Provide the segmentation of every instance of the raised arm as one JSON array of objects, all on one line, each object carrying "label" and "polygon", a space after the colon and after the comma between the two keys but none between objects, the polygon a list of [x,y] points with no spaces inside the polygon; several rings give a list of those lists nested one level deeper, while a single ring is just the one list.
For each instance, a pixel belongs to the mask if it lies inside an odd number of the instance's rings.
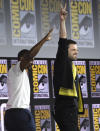
[{"label": "raised arm", "polygon": [[66,25],[66,20],[67,14],[66,7],[66,3],[64,9],[61,5],[60,16],[60,28],[59,37],[62,38],[67,38]]},{"label": "raised arm", "polygon": [[53,30],[52,28],[47,35],[40,41],[33,47],[30,49],[30,55],[32,58],[36,56],[43,44],[47,41],[51,39],[51,33]]},{"label": "raised arm", "polygon": [[28,68],[30,61],[32,61],[35,56],[36,56],[40,49],[46,41],[50,40],[51,38],[51,33],[53,30],[52,28],[42,40],[41,40],[34,46],[29,50],[29,54],[27,56],[27,54],[23,56],[22,60],[21,61],[20,68],[23,72],[23,70]]}]

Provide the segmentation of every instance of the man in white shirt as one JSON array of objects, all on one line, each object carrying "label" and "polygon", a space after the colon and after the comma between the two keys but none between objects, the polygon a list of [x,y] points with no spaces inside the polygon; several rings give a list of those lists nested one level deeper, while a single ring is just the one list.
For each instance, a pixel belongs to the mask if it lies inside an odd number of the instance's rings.
[{"label": "man in white shirt", "polygon": [[33,61],[33,59],[39,51],[43,44],[48,40],[50,40],[51,37],[50,37],[52,30],[50,30],[48,34],[39,42],[33,47],[29,50],[24,49],[19,52],[18,55],[18,62],[15,66],[11,67],[11,68],[8,73],[8,77],[7,81],[8,91],[9,98],[7,104],[7,109],[5,113],[5,126],[7,130],[8,131],[35,131],[35,123],[32,115],[29,109],[30,105],[30,85],[28,75],[28,70],[31,66]]}]

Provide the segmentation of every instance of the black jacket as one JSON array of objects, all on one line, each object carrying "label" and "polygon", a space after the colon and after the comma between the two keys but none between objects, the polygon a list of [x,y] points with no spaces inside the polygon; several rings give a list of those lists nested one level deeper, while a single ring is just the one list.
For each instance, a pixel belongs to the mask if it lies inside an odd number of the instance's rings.
[{"label": "black jacket", "polygon": [[58,50],[57,52],[55,61],[54,66],[54,75],[53,80],[54,88],[55,96],[56,96],[58,95],[59,87],[70,88],[68,89],[73,89],[73,80],[72,67],[72,63],[70,59],[68,57],[68,48],[67,39],[64,39],[60,38],[58,44]]},{"label": "black jacket", "polygon": [[[59,101],[61,104],[64,100],[67,105],[66,101],[66,99],[68,103],[68,101],[70,102],[75,97],[73,96],[69,96],[71,97],[67,96],[59,95],[59,89],[62,87],[66,89],[73,89],[73,84],[75,81],[73,79],[72,66],[72,62],[68,57],[68,43],[67,39],[62,39],[61,37],[58,43],[58,49],[54,65],[54,75],[53,79],[54,89],[56,100],[56,101],[58,104],[59,106]],[[82,96],[81,88],[79,84],[78,80],[77,78],[77,83],[75,84],[78,90],[77,92],[78,96],[78,112],[80,113],[84,113],[84,109],[83,105],[84,107]]]}]

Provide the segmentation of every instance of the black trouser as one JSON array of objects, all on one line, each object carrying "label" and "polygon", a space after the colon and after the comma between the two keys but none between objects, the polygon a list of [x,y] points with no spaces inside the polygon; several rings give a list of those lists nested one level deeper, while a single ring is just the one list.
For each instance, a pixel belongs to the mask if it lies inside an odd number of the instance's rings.
[{"label": "black trouser", "polygon": [[60,129],[60,131],[79,131],[78,126],[78,112],[77,107],[74,100],[72,99],[68,99],[70,100],[63,100],[65,101],[61,100],[57,101],[55,107],[55,119]]},{"label": "black trouser", "polygon": [[23,109],[14,108],[7,110],[5,113],[4,121],[6,129],[8,130],[6,131],[36,131],[35,127],[35,123],[32,115],[30,111],[26,109]]}]

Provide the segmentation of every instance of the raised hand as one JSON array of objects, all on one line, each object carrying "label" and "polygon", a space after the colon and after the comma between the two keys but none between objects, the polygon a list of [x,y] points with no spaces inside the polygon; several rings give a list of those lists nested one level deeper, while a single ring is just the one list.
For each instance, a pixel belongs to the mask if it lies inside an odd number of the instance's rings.
[{"label": "raised hand", "polygon": [[45,36],[47,41],[50,40],[51,40],[51,34],[53,30],[54,29],[51,29],[46,36]]},{"label": "raised hand", "polygon": [[66,3],[64,7],[63,7],[61,3],[60,17],[60,18],[62,21],[66,19],[68,12],[66,10]]}]

